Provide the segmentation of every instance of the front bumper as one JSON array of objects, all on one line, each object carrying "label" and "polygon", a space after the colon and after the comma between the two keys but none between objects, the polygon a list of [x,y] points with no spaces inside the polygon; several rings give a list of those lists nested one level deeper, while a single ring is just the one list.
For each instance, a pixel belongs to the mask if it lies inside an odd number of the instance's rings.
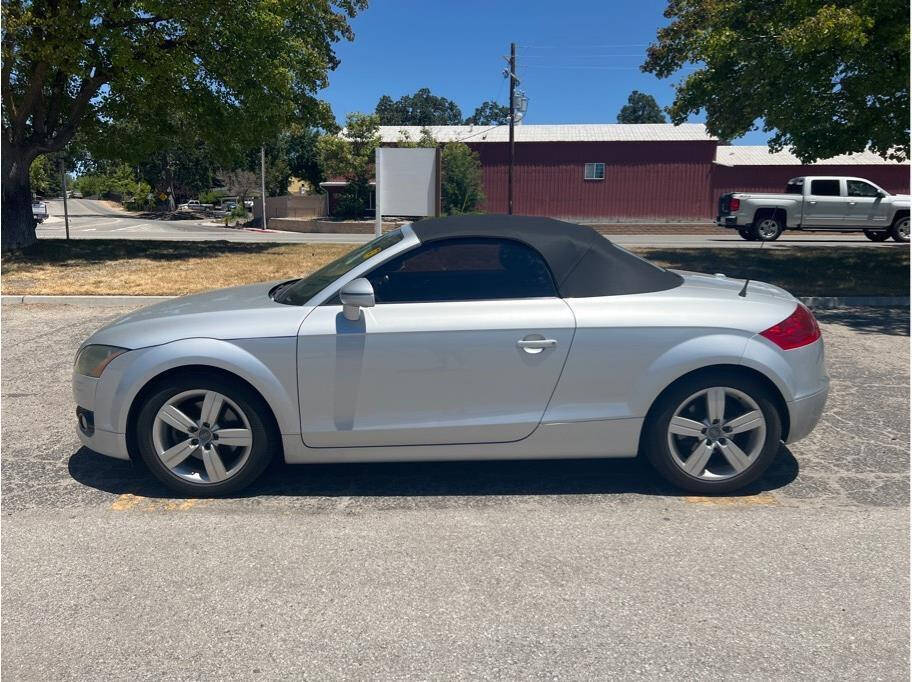
[{"label": "front bumper", "polygon": [[793,443],[809,435],[818,422],[824,410],[828,394],[829,384],[827,379],[826,387],[820,391],[808,396],[787,403],[790,425],[788,436],[785,440],[786,443]]},{"label": "front bumper", "polygon": [[[73,389],[74,399],[78,410],[75,414],[76,418],[76,429],[81,442],[90,449],[100,454],[124,460],[130,460],[126,443],[126,437],[124,433],[118,433],[99,428],[95,423],[96,391],[101,380],[74,373],[73,378]],[[84,413],[91,416],[92,428],[85,428],[85,422],[81,423],[79,416]]]}]

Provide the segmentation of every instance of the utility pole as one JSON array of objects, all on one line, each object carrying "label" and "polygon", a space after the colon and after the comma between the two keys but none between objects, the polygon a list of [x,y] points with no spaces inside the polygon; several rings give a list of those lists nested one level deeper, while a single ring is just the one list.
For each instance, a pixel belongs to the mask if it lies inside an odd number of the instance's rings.
[{"label": "utility pole", "polygon": [[63,199],[65,218],[66,240],[70,239],[69,223],[68,218],[67,193],[66,170],[62,160],[60,165],[61,169],[63,194]]},{"label": "utility pole", "polygon": [[262,229],[267,229],[266,197],[265,182],[265,146],[261,146],[261,197],[263,213],[263,222]]},{"label": "utility pole", "polygon": [[511,43],[509,67],[509,72],[508,76],[510,80],[509,89],[510,106],[509,125],[509,155],[508,178],[508,214],[513,215],[513,185],[514,163],[514,136],[515,114],[515,88],[517,80],[516,75],[516,58],[515,43]]}]

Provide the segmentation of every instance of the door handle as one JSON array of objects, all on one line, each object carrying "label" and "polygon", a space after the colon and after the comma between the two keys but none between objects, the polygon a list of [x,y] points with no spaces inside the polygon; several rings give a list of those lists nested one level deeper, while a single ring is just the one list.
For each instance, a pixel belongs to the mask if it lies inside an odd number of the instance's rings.
[{"label": "door handle", "polygon": [[518,347],[528,351],[539,351],[548,348],[552,348],[556,347],[558,343],[556,339],[521,339],[516,342]]},{"label": "door handle", "polygon": [[848,202],[849,206],[854,206],[858,203],[857,202],[851,201],[852,202]]},{"label": "door handle", "polygon": [[807,202],[812,205],[816,205],[818,202],[814,200],[810,200],[812,201]]}]

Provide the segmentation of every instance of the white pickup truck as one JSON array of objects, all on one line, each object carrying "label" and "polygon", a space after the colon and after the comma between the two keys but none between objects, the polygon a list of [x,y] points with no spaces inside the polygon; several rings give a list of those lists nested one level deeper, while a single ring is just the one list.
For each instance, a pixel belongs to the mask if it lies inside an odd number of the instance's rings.
[{"label": "white pickup truck", "polygon": [[739,192],[725,194],[720,197],[716,224],[722,227],[736,229],[745,240],[773,241],[785,230],[862,231],[872,241],[883,241],[890,237],[899,242],[909,242],[910,195],[892,195],[868,180],[852,177],[809,176],[790,179],[783,194]]}]

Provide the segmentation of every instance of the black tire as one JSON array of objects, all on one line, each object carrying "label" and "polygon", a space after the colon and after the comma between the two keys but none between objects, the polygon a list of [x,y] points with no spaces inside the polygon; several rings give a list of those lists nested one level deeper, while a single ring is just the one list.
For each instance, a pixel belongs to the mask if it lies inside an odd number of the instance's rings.
[{"label": "black tire", "polygon": [[877,231],[865,229],[863,234],[870,240],[876,242],[882,242],[891,237],[891,233],[887,231]]},{"label": "black tire", "polygon": [[890,229],[890,235],[896,242],[905,243],[909,243],[910,239],[909,226],[910,219],[908,215],[900,216],[895,219]]},{"label": "black tire", "polygon": [[[675,486],[689,492],[701,494],[724,494],[740,489],[758,479],[775,459],[780,445],[782,425],[773,397],[765,385],[749,377],[726,371],[707,371],[682,380],[675,384],[662,395],[650,411],[644,427],[643,442],[643,451],[652,466],[662,477]],[[689,475],[675,461],[668,443],[668,432],[670,421],[679,405],[692,395],[704,389],[718,386],[735,389],[749,396],[757,403],[766,421],[766,434],[761,451],[752,464],[742,472],[731,477],[717,480],[708,480]]]},{"label": "black tire", "polygon": [[780,218],[770,215],[757,218],[751,228],[751,233],[756,241],[775,241],[782,234],[784,227]]},{"label": "black tire", "polygon": [[755,238],[750,228],[739,228],[738,233],[742,239],[749,241],[754,241]]},{"label": "black tire", "polygon": [[[241,382],[228,380],[220,376],[194,373],[173,380],[159,386],[147,397],[138,414],[136,424],[136,441],[140,456],[154,476],[171,489],[181,494],[197,497],[213,497],[227,495],[243,489],[259,477],[270,462],[274,453],[281,451],[281,445],[267,406],[261,397]],[[157,413],[168,400],[181,393],[194,390],[215,391],[230,399],[242,410],[250,426],[252,441],[246,461],[235,473],[225,480],[217,483],[194,483],[176,475],[159,459],[153,440],[153,427]]]}]

